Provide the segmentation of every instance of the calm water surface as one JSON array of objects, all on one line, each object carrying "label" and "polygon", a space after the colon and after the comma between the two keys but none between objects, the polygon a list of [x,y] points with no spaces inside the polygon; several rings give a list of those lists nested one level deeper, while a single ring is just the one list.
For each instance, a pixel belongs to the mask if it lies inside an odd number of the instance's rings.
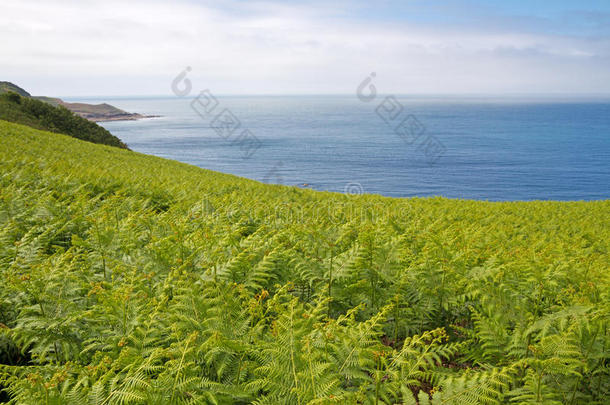
[{"label": "calm water surface", "polygon": [[[410,143],[411,138],[399,136],[393,129],[399,121],[388,124],[374,111],[383,98],[364,104],[354,96],[218,96],[219,104],[214,113],[227,108],[260,143],[257,149],[251,141],[239,140],[239,131],[225,139],[214,130],[213,116],[201,117],[191,107],[189,98],[156,98],[78,99],[87,102],[107,102],[128,111],[163,116],[158,118],[135,121],[101,123],[136,151],[193,164],[204,168],[238,175],[261,181],[310,187],[319,190],[363,192],[399,197],[420,196],[439,196],[484,200],[586,200],[610,198],[610,101],[600,99],[591,101],[537,99],[396,97],[404,107],[403,115],[412,114],[426,130],[417,141]],[[440,149],[427,149],[421,142],[430,135]],[[444,150],[439,158],[433,151]]]}]

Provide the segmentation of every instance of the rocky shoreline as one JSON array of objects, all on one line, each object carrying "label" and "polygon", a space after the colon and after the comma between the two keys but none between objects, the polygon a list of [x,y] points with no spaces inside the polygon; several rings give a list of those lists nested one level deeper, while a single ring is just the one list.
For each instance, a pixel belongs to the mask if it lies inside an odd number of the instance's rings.
[{"label": "rocky shoreline", "polygon": [[156,115],[144,115],[136,113],[126,113],[124,114],[114,115],[110,116],[102,115],[83,115],[79,114],[80,116],[94,122],[124,121],[133,121],[137,120],[153,118],[158,118],[162,116]]}]

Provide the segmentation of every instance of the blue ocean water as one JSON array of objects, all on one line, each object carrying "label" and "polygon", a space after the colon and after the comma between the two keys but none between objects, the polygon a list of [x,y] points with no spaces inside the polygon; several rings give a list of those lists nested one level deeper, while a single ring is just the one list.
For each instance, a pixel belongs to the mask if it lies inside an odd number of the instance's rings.
[{"label": "blue ocean water", "polygon": [[[212,114],[198,114],[191,106],[192,97],[78,99],[89,102],[107,102],[128,111],[162,116],[145,120],[101,123],[136,151],[185,162],[205,168],[268,182],[302,186],[320,190],[375,193],[394,197],[431,196],[485,200],[589,200],[610,198],[610,100],[595,100],[480,97],[427,97],[399,96],[388,101],[381,97],[367,104],[354,96],[226,96],[217,98],[218,104]],[[221,117],[239,120],[240,127],[231,134],[232,124],[213,120],[222,111]],[[407,116],[407,121],[401,132],[395,129]]]}]

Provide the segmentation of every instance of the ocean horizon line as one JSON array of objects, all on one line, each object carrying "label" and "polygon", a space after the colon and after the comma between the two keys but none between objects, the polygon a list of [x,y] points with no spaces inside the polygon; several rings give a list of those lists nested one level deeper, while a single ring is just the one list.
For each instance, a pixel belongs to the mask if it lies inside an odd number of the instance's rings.
[{"label": "ocean horizon line", "polygon": [[[610,93],[396,93],[389,92],[385,93],[378,93],[378,97],[382,97],[393,96],[403,98],[443,98],[466,99],[482,98],[497,99],[516,99],[520,98],[527,99],[547,99],[553,101],[571,100],[582,101],[610,101]],[[351,93],[231,93],[213,92],[215,96],[220,97],[335,97],[355,97],[355,92]],[[180,98],[173,94],[135,94],[113,95],[93,95],[64,95],[52,96],[71,101],[76,100],[96,100],[105,98],[110,99],[136,99],[140,98],[145,99],[171,99]],[[189,96],[184,98],[191,98],[196,96],[198,92],[194,92]]]}]

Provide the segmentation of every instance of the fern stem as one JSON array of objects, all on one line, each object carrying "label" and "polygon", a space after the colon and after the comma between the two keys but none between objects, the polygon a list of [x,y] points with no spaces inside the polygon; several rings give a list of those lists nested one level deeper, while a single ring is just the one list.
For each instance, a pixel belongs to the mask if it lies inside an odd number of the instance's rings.
[{"label": "fern stem", "polygon": [[240,380],[241,372],[243,357],[244,355],[242,354],[239,359],[237,374],[236,379],[235,385],[239,385]]},{"label": "fern stem", "polygon": [[373,246],[372,240],[368,239],[368,243],[369,253],[368,251],[369,270],[371,273],[371,304],[374,310],[377,308],[376,301],[376,294],[377,276],[376,272],[373,267]]},{"label": "fern stem", "polygon": [[381,365],[380,367],[381,360],[381,356],[379,356],[377,360],[377,369],[376,378],[375,397],[375,405],[378,405],[379,401],[380,381],[380,373]]},{"label": "fern stem", "polygon": [[297,396],[298,404],[300,405],[301,401],[298,392],[298,379],[296,373],[296,368],[294,356],[294,337],[293,333],[294,331],[293,327],[294,317],[294,302],[291,303],[290,326],[290,355],[291,365],[295,386],[297,392]]},{"label": "fern stem", "polygon": [[536,401],[537,403],[541,403],[541,390],[542,386],[541,382],[542,378],[542,374],[543,368],[540,368],[539,372],[538,373],[537,383],[536,392]]},{"label": "fern stem", "polygon": [[98,247],[100,251],[102,257],[103,267],[103,272],[104,280],[107,280],[106,267],[105,251],[104,250],[102,246],[101,236],[99,228],[99,226],[96,221],[95,223],[96,232],[98,241]]},{"label": "fern stem", "polygon": [[308,364],[310,373],[311,385],[313,396],[315,398],[317,398],[317,394],[315,382],[313,372],[311,359],[312,359],[310,343],[309,339],[306,343],[306,345],[308,353]]},{"label": "fern stem", "polygon": [[125,336],[127,333],[127,299],[124,299],[123,306],[123,335]]},{"label": "fern stem", "polygon": [[394,346],[395,346],[398,340],[398,329],[399,309],[399,298],[397,294],[396,297],[396,303],[394,307],[394,342]]},{"label": "fern stem", "polygon": [[61,363],[59,356],[57,344],[56,342],[52,343],[54,344],[54,348],[56,360],[58,364],[62,364]]},{"label": "fern stem", "polygon": [[[589,354],[597,338],[600,328],[598,327],[588,347],[584,357],[585,357],[585,366],[588,359]],[[577,380],[574,385],[571,398],[570,400],[570,404],[573,404],[576,396],[577,389],[584,377],[584,375],[581,375]]]},{"label": "fern stem", "polygon": [[[600,360],[599,361],[600,366],[602,362],[605,357],[606,345],[607,326],[608,325],[604,324],[604,336],[602,348],[602,355]],[[596,394],[596,397],[601,389],[602,376],[602,373],[599,374],[597,390]]]},{"label": "fern stem", "polygon": [[333,260],[333,250],[331,246],[330,266],[329,268],[328,289],[328,295],[329,299],[328,306],[328,317],[330,320],[331,314],[331,310],[332,292],[331,290],[332,286],[332,280]]},{"label": "fern stem", "polygon": [[172,388],[172,395],[169,402],[170,404],[174,402],[173,401],[175,393],[175,388],[180,374],[186,353],[188,351],[188,347],[193,339],[190,338],[194,335],[192,335],[187,338],[186,345],[182,353],[181,359],[174,380]]}]

